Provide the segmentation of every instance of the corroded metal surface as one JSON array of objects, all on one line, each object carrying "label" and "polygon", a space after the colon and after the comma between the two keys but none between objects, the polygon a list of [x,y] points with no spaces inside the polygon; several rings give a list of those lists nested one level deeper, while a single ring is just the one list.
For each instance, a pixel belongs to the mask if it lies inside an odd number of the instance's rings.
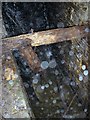
[{"label": "corroded metal surface", "polygon": [[[88,101],[87,89],[88,81],[88,73],[87,68],[88,64],[86,64],[88,60],[88,56],[87,51],[88,53],[87,42],[87,37],[86,37],[79,33],[77,37],[79,38],[77,39],[70,37],[76,40],[70,41],[59,43],[61,42],[57,42],[57,44],[52,44],[48,38],[49,43],[49,47],[48,45],[44,45],[44,49],[43,50],[43,46],[35,47],[35,50],[33,50],[31,45],[29,39],[21,40],[21,42],[17,40],[16,42],[15,40],[13,45],[12,45],[10,50],[15,50],[14,47],[18,47],[16,48],[19,49],[20,53],[25,60],[26,57],[29,66],[32,70],[32,73],[36,74],[34,75],[30,75],[31,86],[32,86],[34,91],[31,93],[36,95],[36,98],[32,97],[32,94],[29,99],[31,107],[35,117],[55,117],[53,118],[60,117],[65,117],[63,118],[70,117],[79,117],[83,114],[82,118],[83,117],[87,116],[83,110],[84,103],[82,102]],[[14,72],[10,67],[6,68],[5,67],[5,71],[4,76],[7,81],[14,80],[16,79],[14,73]],[[3,49],[4,47],[9,50],[9,43],[8,46],[5,42],[7,40],[5,40],[3,45]],[[11,59],[9,55],[7,56],[6,54],[8,60],[7,61],[9,66],[9,60]],[[86,32],[84,27],[85,32],[88,36],[89,31],[88,30],[90,29],[85,29],[87,30]],[[30,85],[28,85],[29,84],[25,83],[26,90]],[[19,55],[17,54],[15,55],[17,60],[19,59]],[[5,49],[3,51],[4,54],[7,53],[8,51],[6,53]],[[86,68],[85,69],[81,67],[83,67],[83,64]],[[61,52],[57,54],[57,50]],[[63,43],[65,47],[60,47],[62,46]],[[70,110],[74,108],[74,111]],[[71,48],[69,47],[70,45],[71,44]],[[77,32],[78,31],[76,31],[75,36]],[[51,49],[51,51],[49,50],[47,49]],[[82,73],[83,71],[84,69],[84,73]],[[27,92],[28,96],[29,92]],[[85,110],[88,108],[84,108]],[[66,76],[63,75],[66,74]],[[12,83],[13,82],[9,83],[12,84]],[[81,97],[82,94],[82,99]]]},{"label": "corroded metal surface", "polygon": [[[66,118],[71,116],[72,117],[81,117],[79,116],[85,117],[86,115],[84,111],[83,112],[83,106],[85,105],[84,109],[86,112],[87,108],[84,101],[88,102],[87,88],[88,84],[88,72],[87,68],[88,64],[88,50],[87,46],[88,46],[87,42],[88,38],[84,35],[88,36],[89,30],[89,29],[85,27],[79,31],[79,33],[76,31],[78,30],[73,27],[75,30],[73,36],[71,34],[68,38],[68,40],[72,37],[73,41],[64,41],[62,42],[57,39],[56,40],[54,44],[53,45],[49,38],[48,41],[48,46],[46,41],[44,48],[41,46],[36,47],[36,45],[35,44],[35,49],[33,50],[31,45],[29,44],[32,44],[31,39],[15,40],[14,43],[12,38],[12,42],[8,40],[4,40],[3,43],[3,54],[4,52],[3,66],[5,66],[4,71],[4,80],[9,81],[10,86],[13,86],[13,82],[11,82],[16,80],[17,74],[15,73],[16,69],[15,67],[11,66],[11,60],[13,62],[11,55],[11,53],[9,56],[9,51],[15,50],[15,46],[18,49],[23,58],[27,60],[28,64],[31,69],[33,74],[31,76],[29,73],[30,77],[31,85],[34,91],[31,93],[36,95],[36,99],[33,95],[29,96],[29,90],[27,93],[30,104],[30,105],[35,116],[36,117],[54,117],[54,118],[58,117],[62,117]],[[68,31],[65,28],[64,32],[61,31],[59,32],[56,30],[53,31],[59,33],[63,33],[64,35],[65,30]],[[24,83],[27,92],[28,87],[28,83]],[[17,52],[15,56],[16,56],[17,61],[19,59],[19,55]],[[37,35],[41,35],[41,33],[44,35],[48,35],[41,32]],[[41,45],[43,43],[39,41],[38,43]],[[46,34],[49,31],[45,31]],[[77,38],[73,37],[77,35]],[[12,63],[13,66],[15,64],[13,63]],[[68,28],[70,31],[72,30]],[[19,60],[20,62],[23,60]],[[59,51],[59,53],[56,52]],[[66,76],[63,75],[66,74]],[[81,31],[83,30],[84,32]],[[9,44],[6,43],[8,42]],[[14,115],[13,111],[12,112]]]},{"label": "corroded metal surface", "polygon": [[18,48],[20,52],[23,56],[26,60],[27,59],[28,62],[30,67],[33,71],[39,71],[37,72],[41,71],[39,58],[38,57],[37,55],[32,48],[32,46],[31,45],[26,43],[26,44],[25,46],[25,41],[24,43],[21,47],[20,45],[19,48]]},{"label": "corroded metal surface", "polygon": [[[81,34],[77,40],[78,36],[75,36],[75,40],[73,39],[70,41],[60,42],[62,43],[54,44],[50,45],[51,42],[52,43],[56,42],[52,35],[52,41],[50,41],[46,39],[46,42],[41,42],[40,44],[40,40],[43,41],[41,36],[39,39],[39,43],[35,38],[34,43],[34,45],[32,41],[32,45],[38,46],[43,44],[44,46],[35,47],[34,52],[36,52],[39,59],[40,66],[43,70],[43,72],[34,72],[34,69],[30,69],[27,64],[27,60],[26,62],[24,58],[20,56],[16,50],[14,55],[13,54],[18,64],[18,67],[21,72],[21,75],[22,79],[29,101],[31,107],[33,112],[36,117],[49,117],[77,118],[85,118],[87,114],[88,93],[87,89],[88,83],[88,73],[89,75],[88,66],[88,53],[89,53],[88,49],[87,38],[82,38],[81,40]],[[17,93],[17,97],[13,100],[17,104],[13,104],[13,109],[15,105],[15,112],[17,113],[9,116],[8,113],[12,113],[8,111],[7,110],[7,114],[4,110],[4,116],[9,117],[22,117],[22,113],[26,113],[26,110],[21,113],[22,109],[22,102],[18,102],[21,100],[16,100],[21,93],[18,96],[18,92],[14,91],[17,89],[17,83],[15,83],[15,88],[13,85],[14,92],[9,90],[5,89],[4,93],[11,93],[6,96],[10,96],[12,93],[11,99],[13,98],[14,94],[16,95]],[[33,38],[37,37],[37,33],[29,34],[24,37],[23,35],[19,36],[19,40],[18,37],[15,41],[15,37],[10,39],[6,38],[7,42],[7,44],[6,45],[4,40],[3,44],[3,52],[4,54],[8,51],[13,49],[11,48],[17,47],[21,45],[23,40],[26,40],[23,38],[31,38],[28,36],[33,36]],[[78,18],[86,20],[86,14],[84,14],[84,10],[82,11],[82,7],[80,7],[81,10],[77,16],[75,12],[79,10],[75,10],[70,7],[71,15],[69,16],[64,12],[65,15],[62,21],[64,20],[71,23],[67,18],[67,15],[73,21],[74,25],[78,24],[83,21],[78,21]],[[10,87],[10,89],[13,83],[13,82],[8,79],[12,78],[14,81],[16,80],[14,74],[14,70],[10,68],[11,63],[12,64],[14,65],[14,62],[11,62],[7,65],[9,66],[6,70],[4,75],[7,76],[4,81],[9,81],[4,84],[4,88],[7,88],[9,82]],[[57,17],[59,18],[57,22],[56,23],[55,18],[56,16],[51,17],[52,15],[52,11],[49,15],[52,19],[50,19],[52,25],[53,21],[58,26],[56,27],[64,26],[63,22],[58,22],[61,17]],[[14,11],[13,13],[11,8],[7,10],[9,11],[7,11],[8,19],[13,18],[12,14],[18,14]],[[19,10],[19,15],[17,18],[18,21],[13,21],[16,25],[20,19],[21,20],[22,16]],[[41,23],[43,23],[41,19],[35,19],[39,27]],[[21,28],[25,27],[22,21],[19,22],[21,23],[16,26],[20,25]],[[46,34],[41,34],[42,32],[39,32],[39,35],[43,36]],[[6,58],[3,65],[7,66],[6,63]],[[51,32],[50,35],[46,35],[47,37],[45,38],[50,38]],[[26,58],[30,56],[29,54],[25,53],[26,54]],[[6,99],[6,103],[9,103],[9,99]],[[29,64],[31,65],[31,60],[30,62],[27,58]],[[8,13],[10,13],[11,10],[11,18]],[[78,34],[77,30],[74,35]],[[9,57],[4,57],[9,59],[11,58]],[[23,114],[23,116],[29,116],[24,114]],[[48,46],[44,44],[50,44]],[[32,23],[29,20],[30,24]],[[8,28],[8,25],[5,26]],[[10,26],[10,28],[14,28],[12,27]],[[18,29],[19,31],[22,29]],[[5,45],[7,49],[5,49]],[[19,85],[19,89],[21,89],[20,87]],[[53,8],[57,9],[56,7]],[[30,43],[31,43],[31,39],[30,42],[28,41]],[[34,90],[30,89],[33,88]],[[37,14],[36,11],[35,14]],[[41,7],[42,9],[42,4]],[[59,12],[60,14],[60,9]],[[82,15],[81,12],[83,13]],[[56,15],[58,16],[59,14]],[[12,29],[7,29],[10,30]],[[71,37],[73,36],[68,36]],[[32,61],[31,57],[30,58]],[[16,112],[19,111],[21,112]]]},{"label": "corroded metal surface", "polygon": [[[37,117],[55,117],[53,118],[60,117],[68,118],[73,117],[71,118],[78,117],[85,117],[86,115],[88,99],[88,93],[87,95],[88,89],[87,91],[88,81],[88,72],[87,68],[88,64],[88,49],[87,38],[84,38],[80,39],[79,37],[79,40],[76,40],[71,43],[70,42],[64,42],[56,44],[52,44],[48,46],[43,46],[35,47],[35,50],[31,52],[36,52],[40,62],[39,65],[43,71],[43,72],[38,71],[34,71],[34,69],[32,69],[31,75],[29,79],[30,82],[31,80],[31,85],[25,80],[24,83],[25,83],[25,87],[27,92],[28,98],[31,103],[32,110],[34,113],[36,118]],[[32,86],[34,90],[31,96],[28,90],[30,90],[29,86]],[[31,64],[31,61],[28,60],[29,56],[28,47],[26,47],[27,52],[28,56],[26,56],[27,59],[29,64]],[[22,58],[16,57],[17,61],[21,61]],[[38,98],[37,101],[34,95]],[[25,54],[27,53],[22,53]]]},{"label": "corroded metal surface", "polygon": [[[3,44],[6,50],[8,50],[12,49],[16,47],[18,47],[18,45],[20,45],[23,41],[27,41],[31,43],[32,46],[36,46],[45,45],[53,43],[56,43],[64,41],[72,40],[72,41],[78,38],[78,37],[80,38],[84,37],[88,35],[88,32],[85,32],[85,29],[89,29],[85,26],[74,26],[76,27],[62,28],[52,30],[42,31],[43,32],[38,32],[31,34],[22,35],[14,37],[8,38],[3,39]],[[27,38],[29,39],[26,39]]]}]

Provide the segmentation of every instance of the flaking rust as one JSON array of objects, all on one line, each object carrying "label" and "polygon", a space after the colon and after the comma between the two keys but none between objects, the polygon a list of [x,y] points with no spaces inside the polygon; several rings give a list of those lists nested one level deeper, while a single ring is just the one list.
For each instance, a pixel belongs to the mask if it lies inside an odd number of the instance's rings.
[{"label": "flaking rust", "polygon": [[86,33],[85,30],[87,27],[88,26],[73,26],[75,27],[63,28],[62,28],[50,30],[40,32],[36,32],[32,34],[26,34],[13,37],[7,38],[3,38],[2,41],[4,49],[4,51],[8,51],[21,45],[23,41],[26,41],[28,37],[28,41],[31,45],[32,46],[48,45],[49,44],[61,42],[65,41],[72,40],[72,41],[76,39],[85,37],[85,36],[89,35],[87,31]]},{"label": "flaking rust", "polygon": [[41,71],[39,58],[38,57],[37,55],[32,48],[32,46],[31,45],[24,42],[24,44],[23,45],[18,47],[19,50],[21,54],[27,61],[30,67],[33,71],[37,71],[40,72]]},{"label": "flaking rust", "polygon": [[[42,71],[40,65],[40,61],[37,55],[34,51],[32,47],[33,46],[47,45],[48,44],[56,43],[69,40],[73,40],[84,37],[84,36],[88,35],[88,32],[85,32],[85,26],[74,26],[76,27],[64,28],[51,30],[40,32],[39,32],[32,34],[27,35],[23,37],[18,38],[18,36],[17,36],[13,38],[7,39],[9,38],[3,40],[3,48],[5,48],[5,52],[7,49],[7,52],[13,50],[11,49],[17,48],[21,51],[20,52],[23,56],[28,62],[28,64],[33,71],[34,72],[38,72]],[[34,90],[36,90],[35,92],[38,98],[38,99],[42,101],[38,108],[42,107],[42,102],[44,102],[45,103],[46,98],[51,98],[49,97],[56,98],[59,97],[57,96],[59,95],[55,93],[52,97],[51,95],[53,94],[49,93],[52,89],[49,87],[47,91],[47,94],[39,93],[42,92],[37,89],[37,85],[36,84],[34,85],[33,83]],[[78,112],[82,109],[77,109],[78,107],[74,103],[73,106],[72,104],[75,99],[78,99],[75,97],[79,94],[76,94],[74,97],[72,92],[71,94],[70,92],[70,96],[68,96],[69,100],[67,100],[68,103],[66,104],[69,104],[66,110],[66,106],[65,106],[66,112],[65,110],[64,116],[65,116],[69,109],[71,105],[72,105],[75,110],[79,111]],[[56,100],[56,99],[52,101],[52,105],[53,104],[57,105],[53,108],[55,109],[59,109],[62,108],[62,103],[63,103],[63,107],[65,104],[64,104],[64,97],[63,100],[61,95],[61,99],[57,98],[59,99],[57,100],[61,100],[59,101]],[[39,108],[37,111],[37,107],[34,106],[33,109],[35,110],[33,110],[36,116],[42,115],[40,116],[46,116],[46,112],[45,114],[42,110],[40,113]],[[43,76],[42,78],[44,82],[45,86],[46,85],[48,80],[45,76],[47,72],[44,70],[43,69],[42,76]],[[71,88],[66,86],[61,92],[63,93],[64,90],[69,91],[71,91]],[[48,108],[50,108],[49,111],[52,111],[53,110],[51,106]],[[52,80],[54,79],[53,76],[51,76]],[[62,100],[63,102],[61,103],[60,101]],[[54,88],[57,86],[53,86]],[[40,87],[39,83],[38,86]],[[54,82],[53,85],[55,85]],[[43,85],[42,88],[44,87]],[[44,97],[45,99],[43,99]],[[66,98],[66,95],[65,96]],[[86,96],[85,97],[86,99]],[[33,104],[32,105],[33,107]]]}]

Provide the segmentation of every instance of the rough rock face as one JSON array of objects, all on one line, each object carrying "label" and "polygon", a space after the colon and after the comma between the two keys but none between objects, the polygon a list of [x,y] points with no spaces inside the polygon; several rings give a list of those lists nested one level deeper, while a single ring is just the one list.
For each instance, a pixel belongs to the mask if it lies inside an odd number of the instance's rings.
[{"label": "rough rock face", "polygon": [[[64,42],[45,46],[33,47],[34,50],[37,54],[40,61],[41,65],[40,65],[43,70],[43,72],[36,72],[30,69],[27,62],[20,54],[18,50],[13,50],[13,54],[19,67],[24,86],[27,93],[27,96],[30,103],[30,105],[35,116],[36,117],[47,117],[58,118],[56,117],[71,118],[85,117],[87,116],[88,96],[87,92],[88,80],[88,47],[87,38],[85,38],[79,39],[80,40],[76,40],[72,42]],[[23,4],[17,3],[3,3],[3,18],[4,22],[8,35],[8,36],[12,36],[25,33],[31,33],[33,28],[35,30],[33,31],[38,31],[56,28],[73,26],[74,25],[80,25],[84,23],[88,20],[88,3],[21,3]]]}]

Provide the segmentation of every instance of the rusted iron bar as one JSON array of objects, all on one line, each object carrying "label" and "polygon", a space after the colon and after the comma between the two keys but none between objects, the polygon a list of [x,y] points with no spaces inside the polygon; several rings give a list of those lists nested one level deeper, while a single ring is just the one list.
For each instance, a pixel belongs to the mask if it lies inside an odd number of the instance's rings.
[{"label": "rusted iron bar", "polygon": [[55,43],[61,42],[67,40],[72,40],[78,38],[78,37],[81,38],[87,35],[89,33],[85,32],[85,28],[87,27],[84,26],[74,26],[76,27],[64,28],[50,30],[39,32],[33,33],[35,34],[30,34],[22,35],[14,37],[8,38],[3,39],[3,44],[2,49],[3,47],[3,53],[5,52],[9,52],[11,50],[15,48],[18,48],[23,56],[25,57],[23,58],[26,58],[29,64],[30,68],[34,71],[42,71],[40,67],[40,63],[39,58],[38,58],[36,53],[33,51],[32,46],[37,46],[50,44]]},{"label": "rusted iron bar", "polygon": [[[85,31],[85,26],[74,26],[76,27],[64,28],[50,30],[39,32],[34,34],[31,39],[32,39],[31,44],[33,46],[47,45],[48,44],[56,43],[64,41],[72,40],[72,41],[78,38],[81,38],[88,35]],[[38,38],[35,42],[35,37],[36,39],[38,35]]]},{"label": "rusted iron bar", "polygon": [[75,39],[84,37],[88,35],[88,32],[85,32],[86,26],[73,26],[75,27],[63,28],[62,28],[50,30],[40,32],[36,32],[32,34],[26,34],[13,37],[7,38],[2,39],[3,46],[4,48],[4,52],[5,50],[7,51],[17,47],[21,44],[22,44],[22,41],[26,41],[26,38],[28,38],[28,42],[31,43],[31,46],[37,46],[50,44],[54,43],[63,42],[61,41],[75,40]]},{"label": "rusted iron bar", "polygon": [[27,61],[30,67],[33,71],[40,72],[41,70],[40,63],[39,59],[37,55],[32,48],[33,47],[29,44],[25,43],[21,46],[19,47],[18,48],[21,54]]}]

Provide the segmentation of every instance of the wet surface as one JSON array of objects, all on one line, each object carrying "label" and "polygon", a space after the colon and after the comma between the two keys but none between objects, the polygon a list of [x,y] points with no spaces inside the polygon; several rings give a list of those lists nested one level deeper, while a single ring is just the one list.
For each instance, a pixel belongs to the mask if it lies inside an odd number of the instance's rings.
[{"label": "wet surface", "polygon": [[[65,117],[67,112],[67,116],[76,117],[80,117],[80,116],[83,112],[83,117],[85,117],[85,114],[83,110],[86,108],[87,110],[87,103],[85,106],[85,100],[86,102],[88,98],[87,91],[87,87],[82,87],[88,85],[88,71],[85,64],[84,66],[82,63],[81,65],[82,57],[80,61],[80,57],[84,54],[80,52],[81,54],[81,56],[79,56],[79,60],[77,63],[76,55],[77,53],[75,53],[76,45],[72,46],[72,43],[70,42],[64,42],[60,43],[51,45],[37,47],[33,48],[35,52],[37,54],[41,64],[41,68],[44,70],[41,72],[35,72],[30,69],[26,61],[23,60],[24,58],[16,55],[17,51],[14,51],[13,53],[16,59],[16,61],[21,71],[21,74],[22,78],[28,97],[29,100],[31,104],[32,110],[34,113],[36,117]],[[74,98],[73,102],[68,111],[66,111],[66,110],[71,102],[73,98]],[[78,68],[75,68],[75,64],[77,67],[77,64],[81,64]],[[81,48],[77,49],[78,54],[80,49]],[[64,112],[62,114],[62,107]],[[88,61],[88,59],[85,59],[85,61]],[[82,93],[83,92],[83,96],[81,98]],[[65,49],[62,47],[63,45],[65,48]],[[84,68],[84,69],[82,72],[82,68]],[[38,105],[35,105],[35,103],[37,104],[38,102]],[[47,111],[47,112],[44,111],[48,110]],[[18,55],[20,54],[19,52]],[[78,105],[81,104],[80,106]],[[72,109],[74,110],[69,110]],[[58,50],[58,54],[57,52]],[[37,110],[38,108],[38,112]]]},{"label": "wet surface", "polygon": [[[69,42],[62,42],[57,44],[38,46],[40,47],[33,47],[34,52],[36,53],[40,61],[40,66],[43,70],[40,72],[36,72],[31,69],[28,64],[28,61],[23,57],[19,51],[20,50],[13,50],[12,52],[16,62],[18,66],[18,70],[20,71],[20,75],[22,79],[23,85],[26,91],[29,104],[35,116],[36,117],[61,118],[59,117],[70,118],[76,118],[83,117],[85,118],[87,114],[88,98],[87,90],[88,82],[88,51],[87,38],[84,38],[78,41],[76,40],[72,42],[68,41]],[[31,34],[32,30],[37,31],[63,27],[67,27],[79,24],[86,21],[86,17],[84,16],[84,12],[87,17],[87,12],[85,13],[87,5],[85,4],[81,4],[80,6],[76,3],[42,3],[3,3],[2,10],[3,8],[3,17],[5,26],[8,34],[7,36],[12,36],[21,34],[26,33]],[[8,71],[12,73],[6,78],[10,81],[9,82],[10,86],[13,86],[13,82],[10,79],[10,75],[14,74],[9,69]],[[83,13],[80,12],[83,11]],[[10,59],[10,57],[7,58]],[[79,15],[78,12],[80,13]]]}]

